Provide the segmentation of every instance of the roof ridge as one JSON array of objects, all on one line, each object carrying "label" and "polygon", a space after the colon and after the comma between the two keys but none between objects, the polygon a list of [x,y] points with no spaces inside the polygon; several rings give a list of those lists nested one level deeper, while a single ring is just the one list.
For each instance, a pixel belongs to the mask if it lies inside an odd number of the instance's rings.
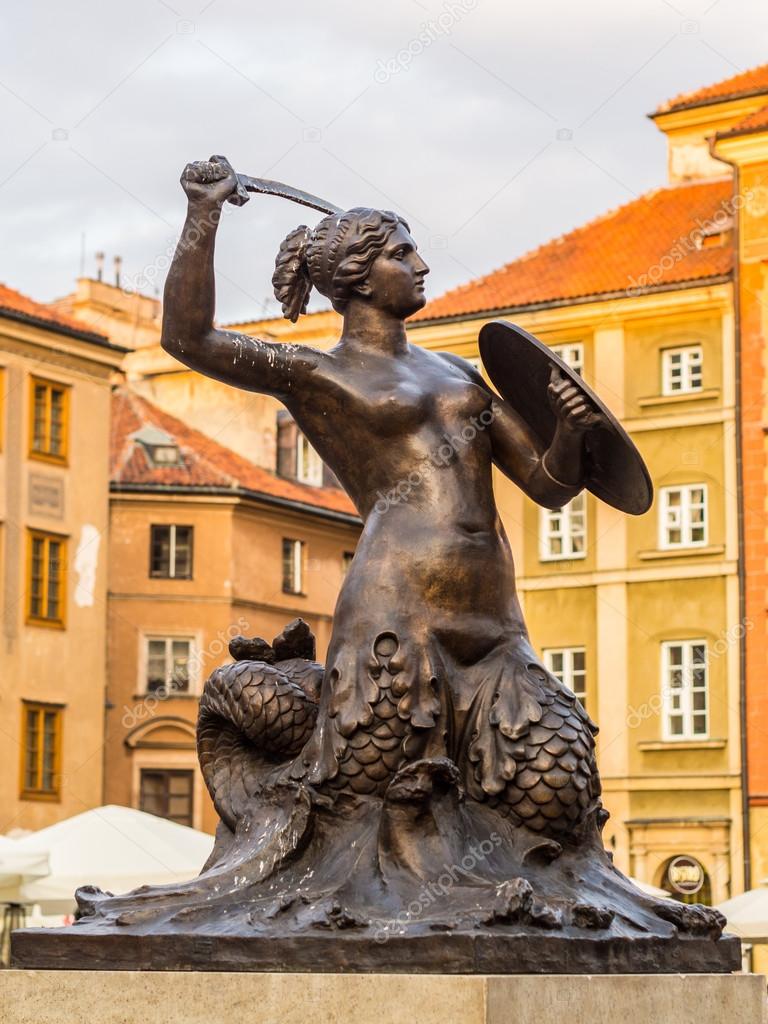
[{"label": "roof ridge", "polygon": [[585,233],[597,225],[607,220],[635,204],[665,192],[669,192],[694,186],[700,186],[729,180],[731,175],[725,174],[716,178],[698,179],[689,181],[656,186],[623,203],[618,204],[584,222],[545,241],[520,255],[480,276],[446,291],[434,301],[472,289],[501,273],[517,267],[533,259],[549,248],[565,243],[581,233]]},{"label": "roof ridge", "polygon": [[751,113],[747,115],[728,129],[721,132],[717,132],[715,138],[718,140],[740,135],[745,134],[743,135],[764,131],[768,128],[768,102]]},{"label": "roof ridge", "polygon": [[762,62],[705,86],[684,91],[659,104],[650,116],[652,117],[671,112],[680,108],[710,105],[748,95],[759,95],[763,92],[768,93],[768,84],[751,87],[736,88],[731,92],[718,93],[710,91],[738,80],[765,70],[768,75],[768,63]]},{"label": "roof ridge", "polygon": [[48,325],[57,326],[65,330],[78,332],[85,338],[98,339],[102,343],[107,342],[111,344],[107,335],[94,329],[89,325],[70,316],[53,310],[48,304],[39,301],[6,283],[0,280],[0,310]]},{"label": "roof ridge", "polygon": [[729,247],[700,249],[685,242],[702,222],[713,219],[731,194],[733,177],[725,173],[716,177],[658,185],[602,212],[527,251],[503,265],[443,293],[432,300],[409,321],[414,326],[438,319],[584,298],[588,296],[629,294],[641,279],[648,288],[730,274],[734,255]]},{"label": "roof ridge", "polygon": [[[296,504],[354,514],[353,503],[340,487],[316,487],[280,476],[166,411],[125,384],[114,390],[114,398],[125,400],[138,425],[147,424],[163,430],[170,435],[186,458],[183,466],[169,467],[158,467],[151,465],[144,452],[145,468],[141,475],[149,484],[153,474],[176,470],[179,476],[187,475],[187,479],[176,479],[176,484],[181,488],[198,486],[201,482],[194,479],[196,475],[207,479],[205,485],[271,496],[278,495]],[[115,469],[110,473],[114,483],[131,483],[130,479],[126,481],[124,472],[130,465],[135,443],[127,443],[119,456],[115,456]],[[119,426],[115,431],[112,448],[116,449],[120,436]]]},{"label": "roof ridge", "polygon": [[[124,469],[130,460],[135,449],[135,442],[128,433],[124,441],[122,450],[119,457],[117,468],[110,468],[110,479],[115,479],[120,480]],[[119,386],[113,390],[113,397],[125,397],[129,404],[130,409],[138,421],[138,425],[137,429],[140,429],[141,423],[141,418],[133,403],[134,393],[128,388],[124,386]],[[115,424],[113,418],[112,425],[114,431]]]},{"label": "roof ridge", "polygon": [[139,402],[144,408],[145,417],[149,417],[151,425],[170,434],[176,444],[183,453],[185,448],[189,455],[194,451],[195,458],[206,465],[214,473],[228,482],[229,486],[234,488],[240,484],[239,480],[215,464],[203,450],[193,449],[180,438],[173,426],[169,428],[162,423],[163,419],[170,420],[172,424],[178,424],[185,431],[194,435],[205,444],[213,444],[224,450],[229,454],[241,458],[236,452],[220,442],[162,409],[132,389],[126,388],[133,409],[136,413],[135,403]]}]

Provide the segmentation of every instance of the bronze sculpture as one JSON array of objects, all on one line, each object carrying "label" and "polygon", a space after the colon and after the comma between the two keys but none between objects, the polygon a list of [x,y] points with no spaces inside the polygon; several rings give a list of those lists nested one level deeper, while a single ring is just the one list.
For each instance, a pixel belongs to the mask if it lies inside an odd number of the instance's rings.
[{"label": "bronze sculpture", "polygon": [[[545,669],[530,646],[516,591],[511,551],[493,501],[492,463],[540,504],[560,508],[587,486],[631,512],[645,511],[652,499],[647,473],[630,441],[597,398],[545,349],[531,357],[531,372],[547,373],[545,408],[527,421],[462,358],[409,345],[404,320],[424,305],[425,265],[402,218],[391,212],[360,208],[345,211],[307,195],[254,186],[330,212],[313,230],[300,226],[280,246],[273,282],[285,316],[296,321],[315,286],[345,318],[341,340],[331,352],[255,339],[214,328],[214,240],[223,202],[244,202],[246,186],[223,157],[187,165],[181,180],[189,201],[188,219],[165,288],[163,346],[183,363],[226,383],[279,397],[356,504],[365,528],[339,597],[326,665],[316,663],[313,636],[299,619],[273,641],[239,638],[230,646],[234,661],[211,674],[201,699],[197,746],[204,777],[221,819],[214,853],[199,878],[180,886],[149,888],[121,897],[80,889],[81,922],[67,933],[16,936],[17,966],[83,966],[332,969],[528,972],[731,970],[739,965],[738,941],[721,937],[724,920],[715,910],[645,897],[614,869],[599,837],[605,820],[595,759],[595,727],[576,697]],[[523,377],[527,365],[505,367],[506,326],[488,325],[480,339],[489,361]]]}]

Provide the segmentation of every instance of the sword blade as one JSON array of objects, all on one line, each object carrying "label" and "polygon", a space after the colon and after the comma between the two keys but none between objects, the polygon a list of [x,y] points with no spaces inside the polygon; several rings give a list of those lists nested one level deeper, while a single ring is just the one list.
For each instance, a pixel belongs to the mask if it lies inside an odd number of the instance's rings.
[{"label": "sword blade", "polygon": [[343,209],[321,198],[288,185],[274,180],[264,179],[238,174],[238,191],[229,199],[239,205],[248,200],[247,192],[251,192],[275,196],[289,200],[326,214],[335,214],[342,213]]}]

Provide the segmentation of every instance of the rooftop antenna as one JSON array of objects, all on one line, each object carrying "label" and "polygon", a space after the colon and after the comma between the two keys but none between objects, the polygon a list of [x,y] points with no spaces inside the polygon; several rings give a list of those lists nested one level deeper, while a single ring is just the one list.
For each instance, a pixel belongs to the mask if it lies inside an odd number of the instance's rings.
[{"label": "rooftop antenna", "polygon": [[116,254],[113,259],[114,265],[115,281],[115,285],[118,289],[120,286],[120,277],[122,261],[122,257]]},{"label": "rooftop antenna", "polygon": [[103,251],[98,251],[95,253],[96,269],[96,280],[100,283],[103,279],[103,268],[105,255]]}]

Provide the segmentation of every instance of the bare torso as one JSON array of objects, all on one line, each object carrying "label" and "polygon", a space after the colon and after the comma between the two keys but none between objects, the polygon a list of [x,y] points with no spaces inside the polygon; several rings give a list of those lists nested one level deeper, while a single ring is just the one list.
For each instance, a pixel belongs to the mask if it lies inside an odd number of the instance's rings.
[{"label": "bare torso", "polygon": [[515,592],[512,555],[496,509],[492,485],[492,395],[458,366],[440,355],[411,346],[402,355],[360,354],[340,346],[317,359],[308,388],[300,380],[285,401],[301,428],[356,503],[365,524],[358,549],[336,606],[331,657],[341,644],[366,651],[381,631],[416,638],[421,645],[436,641],[450,659],[469,665],[482,657],[512,631],[525,631]]}]

